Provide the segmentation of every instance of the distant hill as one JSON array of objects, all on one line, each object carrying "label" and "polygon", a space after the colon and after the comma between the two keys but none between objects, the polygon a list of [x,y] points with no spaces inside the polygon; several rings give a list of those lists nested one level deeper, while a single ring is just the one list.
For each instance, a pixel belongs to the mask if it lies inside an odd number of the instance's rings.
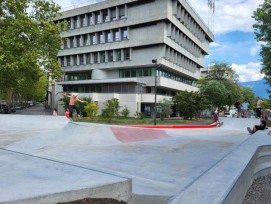
[{"label": "distant hill", "polygon": [[265,84],[265,80],[260,80],[256,81],[242,82],[241,81],[240,86],[245,87],[250,87],[255,93],[255,95],[260,97],[261,98],[265,99],[269,99],[269,93],[268,95],[267,90],[271,90],[271,87],[267,84]]}]

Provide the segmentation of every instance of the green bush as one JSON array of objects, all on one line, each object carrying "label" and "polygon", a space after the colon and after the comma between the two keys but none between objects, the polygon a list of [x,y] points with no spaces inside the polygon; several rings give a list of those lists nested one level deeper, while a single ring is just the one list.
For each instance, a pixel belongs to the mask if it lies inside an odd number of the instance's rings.
[{"label": "green bush", "polygon": [[89,103],[84,107],[84,111],[85,111],[88,117],[92,119],[96,117],[98,113],[98,109],[99,109],[97,104],[95,102],[91,102]]},{"label": "green bush", "polygon": [[128,108],[125,106],[123,110],[120,112],[121,116],[127,117],[128,116],[130,112]]}]

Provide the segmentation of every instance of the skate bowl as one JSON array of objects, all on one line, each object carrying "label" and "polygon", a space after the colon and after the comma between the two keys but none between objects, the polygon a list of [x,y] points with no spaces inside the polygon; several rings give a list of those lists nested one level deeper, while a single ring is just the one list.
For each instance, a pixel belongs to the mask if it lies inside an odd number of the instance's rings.
[{"label": "skate bowl", "polygon": [[270,138],[265,131],[259,132],[251,136],[247,132],[246,127],[259,123],[258,119],[220,118],[225,124],[220,128],[150,128],[119,126],[69,122],[65,117],[44,116],[31,118],[23,116],[15,118],[0,114],[0,120],[6,120],[6,128],[1,127],[0,138],[0,159],[1,181],[0,203],[54,203],[81,199],[88,196],[113,198],[126,201],[130,204],[171,203],[240,203],[253,180],[257,177],[270,171],[269,152],[271,144]]}]

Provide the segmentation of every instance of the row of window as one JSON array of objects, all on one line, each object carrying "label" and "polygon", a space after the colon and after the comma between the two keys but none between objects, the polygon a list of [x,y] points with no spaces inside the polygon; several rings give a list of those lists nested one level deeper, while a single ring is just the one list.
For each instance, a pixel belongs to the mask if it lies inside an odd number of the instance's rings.
[{"label": "row of window", "polygon": [[[120,78],[125,78],[140,77],[155,76],[155,68],[150,68],[148,69],[136,69],[120,70],[119,73]],[[158,71],[157,69],[157,76],[168,78],[172,80],[178,81],[186,84],[190,85],[194,84],[192,80],[187,78],[170,72],[163,70],[159,69]]]},{"label": "row of window", "polygon": [[90,64],[105,63],[107,62],[120,61],[130,60],[130,48],[126,48],[124,49],[120,49],[104,51],[87,53],[84,54],[72,55],[63,56],[59,57],[60,62],[62,67],[70,66],[74,66]]},{"label": "row of window", "polygon": [[180,1],[176,0],[174,2],[173,0],[173,5],[174,13],[177,19],[189,30],[202,42],[205,42],[205,33],[203,30],[193,18],[179,2]]},{"label": "row of window", "polygon": [[75,29],[87,26],[89,26],[103,23],[113,21],[120,19],[126,18],[127,14],[126,15],[127,10],[126,5],[122,5],[118,6],[101,10],[92,12],[85,14],[68,18],[60,20],[60,22],[63,21],[67,21],[70,29]]},{"label": "row of window", "polygon": [[190,59],[183,55],[177,51],[168,46],[166,46],[166,52],[165,59],[177,65],[182,67],[187,70],[193,73],[195,73],[197,71],[198,67],[196,63]]},{"label": "row of window", "polygon": [[199,46],[195,43],[180,30],[175,26],[172,24],[168,24],[168,36],[178,44],[181,46],[193,55],[197,57],[200,57],[201,55],[201,50]]},{"label": "row of window", "polygon": [[85,80],[91,80],[92,72],[90,71],[86,72],[82,72],[72,73],[66,73],[65,76],[65,81],[70,81]]},{"label": "row of window", "polygon": [[112,30],[108,30],[100,32],[74,36],[62,39],[62,49],[72,48],[77,47],[92,45],[94,45],[104,43],[114,42],[128,39],[128,29],[126,26],[125,28],[121,28]]}]

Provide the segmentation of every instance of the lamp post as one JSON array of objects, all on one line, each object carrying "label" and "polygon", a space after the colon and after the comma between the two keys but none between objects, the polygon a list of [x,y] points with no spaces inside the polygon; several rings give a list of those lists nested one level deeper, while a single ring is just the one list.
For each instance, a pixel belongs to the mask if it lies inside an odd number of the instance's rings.
[{"label": "lamp post", "polygon": [[156,125],[157,108],[157,59],[153,59],[152,62],[153,63],[155,64],[155,81],[154,92],[155,96],[154,103],[154,125]]}]

